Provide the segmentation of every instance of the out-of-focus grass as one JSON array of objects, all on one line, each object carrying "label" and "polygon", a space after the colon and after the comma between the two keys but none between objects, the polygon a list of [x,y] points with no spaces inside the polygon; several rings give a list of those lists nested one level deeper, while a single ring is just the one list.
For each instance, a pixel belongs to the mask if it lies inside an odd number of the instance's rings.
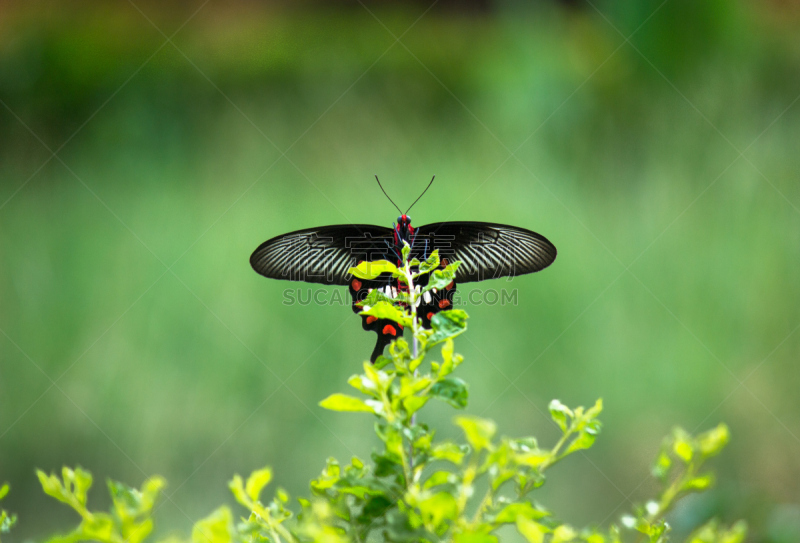
[{"label": "out-of-focus grass", "polygon": [[[797,367],[800,284],[800,194],[796,145],[800,127],[797,20],[789,10],[730,3],[671,0],[648,19],[661,2],[597,4],[607,19],[593,11],[499,7],[489,15],[468,17],[430,11],[394,44],[425,8],[375,12],[388,30],[362,9],[297,9],[207,5],[165,46],[163,36],[130,5],[6,9],[0,40],[0,140],[0,330],[0,477],[13,485],[8,507],[21,515],[17,537],[43,536],[62,520],[37,488],[32,470],[76,464],[135,485],[151,472],[167,476],[174,496],[159,511],[162,530],[184,529],[226,496],[228,476],[270,463],[291,494],[303,493],[328,456],[364,455],[372,445],[358,420],[320,411],[315,402],[342,386],[373,347],[347,306],[283,306],[283,290],[308,287],[263,280],[248,268],[248,254],[265,238],[294,229],[330,223],[365,222],[388,225],[396,214],[371,179],[378,172],[397,203],[412,201],[434,172],[438,181],[411,214],[416,224],[452,219],[506,222],[540,231],[560,248],[555,266],[536,276],[461,287],[518,289],[519,306],[470,306],[470,331],[459,343],[471,389],[471,412],[497,418],[504,434],[555,435],[542,413],[551,397],[583,405],[602,395],[606,406],[604,434],[590,454],[569,472],[556,471],[560,492],[543,487],[541,499],[571,523],[599,523],[649,494],[648,463],[672,423],[694,430],[726,420],[734,433],[714,494],[676,513],[673,523],[679,531],[698,515],[746,516],[763,540],[780,541],[798,515],[800,429]],[[170,36],[199,5],[184,8],[143,5],[142,10]],[[80,129],[54,160],[24,123],[53,150]],[[443,407],[436,424],[447,424],[451,413]]]}]

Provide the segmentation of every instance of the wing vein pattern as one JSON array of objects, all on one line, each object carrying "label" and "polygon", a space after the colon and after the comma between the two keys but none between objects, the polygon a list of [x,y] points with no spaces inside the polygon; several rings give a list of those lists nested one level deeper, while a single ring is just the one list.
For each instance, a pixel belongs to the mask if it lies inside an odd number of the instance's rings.
[{"label": "wing vein pattern", "polygon": [[260,274],[269,278],[334,285],[347,285],[350,278],[347,270],[362,260],[375,260],[387,258],[387,246],[385,241],[392,242],[392,229],[373,225],[335,225],[295,231],[275,237],[261,244],[250,257],[251,266]]},{"label": "wing vein pattern", "polygon": [[502,224],[474,222],[445,222],[425,225],[416,229],[415,252],[419,258],[424,256],[419,250],[426,248],[428,252],[438,248],[440,258],[446,258],[450,261],[462,261],[456,275],[456,282],[471,282],[503,277],[513,277],[542,270],[548,266],[555,260],[557,253],[555,246],[543,236],[527,229]]}]

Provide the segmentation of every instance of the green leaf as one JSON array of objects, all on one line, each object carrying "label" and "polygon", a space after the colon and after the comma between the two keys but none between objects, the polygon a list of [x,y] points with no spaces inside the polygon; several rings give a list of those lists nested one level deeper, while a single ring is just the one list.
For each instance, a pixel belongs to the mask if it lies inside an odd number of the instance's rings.
[{"label": "green leaf", "polygon": [[696,438],[699,445],[700,451],[706,458],[711,457],[719,453],[726,445],[730,438],[730,432],[726,424],[721,424],[716,427],[708,431],[701,434]]},{"label": "green leaf", "polygon": [[390,303],[382,301],[373,306],[364,306],[364,310],[359,313],[361,315],[373,316],[379,319],[389,319],[393,321],[404,325],[408,319],[403,311],[402,311]]},{"label": "green leaf", "polygon": [[743,520],[739,520],[728,530],[725,531],[721,539],[721,543],[740,543],[744,541],[747,534],[747,523]]},{"label": "green leaf", "polygon": [[249,498],[254,502],[258,501],[262,489],[271,481],[272,473],[270,468],[268,467],[252,472],[248,478],[245,487],[245,491]]},{"label": "green leaf", "polygon": [[433,332],[428,341],[427,345],[431,346],[448,338],[457,336],[466,330],[468,314],[464,311],[455,309],[440,312],[434,315],[431,321]]},{"label": "green leaf", "polygon": [[673,445],[672,443],[673,452],[682,460],[687,464],[692,460],[694,451],[691,442],[691,437],[686,431],[681,428],[675,428],[673,432]]},{"label": "green leaf", "polygon": [[396,501],[390,501],[386,496],[380,495],[369,496],[358,519],[361,523],[368,526],[372,524],[372,520],[386,515],[389,509],[396,505]]},{"label": "green leaf", "polygon": [[515,452],[526,452],[535,451],[539,450],[538,442],[535,437],[528,437],[508,440],[509,444]]},{"label": "green leaf", "polygon": [[147,518],[140,522],[132,522],[123,526],[121,530],[126,543],[139,543],[145,539],[153,531],[153,522],[151,518]]},{"label": "green leaf", "polygon": [[56,475],[52,474],[48,476],[40,470],[37,470],[36,473],[44,492],[48,495],[62,502],[72,506],[71,494],[66,491],[58,477]]},{"label": "green leaf", "polygon": [[703,475],[695,477],[685,482],[683,486],[684,490],[702,491],[710,488],[714,484],[715,480],[714,475],[709,473]]},{"label": "green leaf", "polygon": [[248,506],[248,498],[247,494],[244,489],[244,481],[240,475],[236,474],[228,484],[229,488],[237,501],[244,506]]},{"label": "green leaf", "polygon": [[411,376],[403,376],[400,380],[401,385],[399,392],[395,393],[402,398],[421,392],[431,384],[432,380],[428,376],[418,377]]},{"label": "green leaf", "polygon": [[445,471],[437,471],[432,474],[424,483],[423,488],[428,489],[437,486],[453,482],[451,479],[457,478],[452,473]]},{"label": "green leaf", "polygon": [[166,485],[165,479],[155,476],[146,480],[142,485],[141,491],[116,481],[107,480],[107,484],[112,499],[114,511],[119,519],[123,522],[123,531],[131,535],[130,539],[134,539],[139,536],[143,537],[148,535],[142,532],[147,528],[141,522],[135,524],[134,520],[149,513],[153,508],[160,492]]},{"label": "green leaf", "polygon": [[434,289],[441,290],[450,284],[455,278],[457,268],[460,266],[460,262],[454,262],[442,270],[436,270],[431,273],[428,283],[422,290],[423,293]]},{"label": "green leaf", "polygon": [[377,398],[379,395],[376,388],[375,383],[368,378],[362,375],[352,375],[347,382],[354,388],[363,393]]},{"label": "green leaf", "polygon": [[456,500],[451,494],[444,492],[440,492],[418,503],[417,506],[426,525],[434,527],[439,527],[445,520],[454,521],[458,513],[458,506]]},{"label": "green leaf", "polygon": [[[380,302],[384,302],[388,303],[393,304],[396,300],[384,294],[381,289],[375,288],[370,291],[364,298],[359,301],[359,305],[362,307],[368,306],[370,307],[375,305]],[[404,299],[404,292],[402,297],[399,292],[398,294],[398,299]]]},{"label": "green leaf", "polygon": [[729,530],[722,530],[719,539],[719,543],[741,543],[745,540],[747,533],[747,523],[741,519],[733,525]]},{"label": "green leaf", "polygon": [[448,377],[434,384],[430,390],[430,395],[446,402],[458,409],[462,409],[467,406],[468,396],[468,390],[465,382],[458,378]]},{"label": "green leaf", "polygon": [[381,455],[373,452],[371,456],[374,463],[374,473],[376,477],[400,477],[403,473],[403,468],[399,459],[385,455]]},{"label": "green leaf", "polygon": [[231,512],[227,507],[223,506],[214,511],[207,517],[199,521],[193,526],[192,533],[192,543],[231,543],[234,541],[233,537],[234,529]]},{"label": "green leaf", "polygon": [[569,454],[578,450],[588,449],[594,444],[597,435],[595,432],[581,431],[575,439],[570,444],[564,454]]},{"label": "green leaf", "polygon": [[114,521],[109,515],[102,513],[94,513],[92,516],[85,518],[81,525],[82,531],[82,538],[90,540],[107,541],[111,539],[114,531]]},{"label": "green leaf", "polygon": [[143,483],[140,493],[140,500],[142,508],[148,510],[152,509],[158,496],[163,488],[165,488],[167,483],[165,479],[159,476],[152,476]]},{"label": "green leaf", "polygon": [[360,279],[365,279],[369,280],[377,278],[383,273],[397,273],[397,266],[386,260],[379,260],[370,262],[366,261],[360,263],[355,267],[349,268],[348,273]]},{"label": "green leaf", "polygon": [[289,499],[290,499],[289,495],[283,488],[279,487],[276,490],[275,495],[277,499],[281,502],[285,504],[288,503]]},{"label": "green leaf", "polygon": [[573,411],[556,399],[550,401],[549,408],[552,420],[561,428],[562,432],[566,432],[569,428],[570,422],[574,416]]},{"label": "green leaf", "polygon": [[435,249],[425,261],[419,265],[419,273],[424,274],[436,269],[440,266],[440,260],[438,252],[438,249]]},{"label": "green leaf", "polygon": [[10,487],[8,483],[4,483],[0,489],[0,500],[2,500],[8,493],[10,489]]},{"label": "green leaf", "polygon": [[535,468],[537,468],[545,462],[551,460],[553,454],[548,450],[534,449],[524,453],[519,453],[514,456],[515,460],[518,464]]},{"label": "green leaf", "polygon": [[407,262],[411,249],[410,245],[404,240],[403,241],[403,246],[401,249],[402,262]]},{"label": "green leaf", "polygon": [[548,516],[548,512],[534,508],[529,502],[525,501],[526,502],[512,503],[503,508],[497,515],[494,522],[501,524],[510,523],[515,523],[520,516],[526,519],[533,520],[542,518]]},{"label": "green leaf", "polygon": [[453,543],[498,543],[499,540],[497,536],[491,535],[486,533],[475,531],[469,531],[460,533],[454,535],[453,539]]},{"label": "green leaf", "polygon": [[423,431],[413,442],[413,447],[421,452],[429,453],[430,452],[433,439],[433,433],[427,433],[427,431],[422,428],[422,425],[416,427]]},{"label": "green leaf", "polygon": [[454,370],[454,359],[453,355],[454,351],[454,344],[452,338],[447,338],[442,346],[441,351],[443,361],[441,365],[438,369],[438,373],[439,377],[444,377],[449,374]]},{"label": "green leaf", "polygon": [[[392,363],[391,359],[383,355],[379,355],[377,359],[373,365],[374,369],[379,370]],[[395,341],[394,345],[398,344]]]},{"label": "green leaf", "polygon": [[461,427],[465,434],[468,441],[476,451],[491,447],[491,440],[496,431],[496,426],[494,422],[490,420],[472,416],[463,416],[455,418],[455,423]]},{"label": "green leaf", "polygon": [[572,541],[577,535],[574,529],[567,525],[561,525],[553,530],[553,536],[550,543],[559,543]]},{"label": "green leaf", "polygon": [[0,510],[0,533],[8,533],[15,524],[17,520],[17,515],[14,514],[9,516],[9,514],[4,510]]},{"label": "green leaf", "polygon": [[523,516],[518,516],[516,520],[516,525],[519,532],[529,543],[542,543],[546,532],[546,528],[534,521]]},{"label": "green leaf", "polygon": [[141,512],[142,506],[139,492],[119,482],[111,480],[107,480],[107,485],[113,502],[114,510],[119,518],[124,520],[133,518]]},{"label": "green leaf", "polygon": [[[689,543],[742,543],[747,535],[747,524],[743,521],[739,521],[729,529],[721,527],[717,519],[713,519],[708,522],[693,532],[686,541]],[[785,540],[787,541],[791,540],[791,536]]]},{"label": "green leaf", "polygon": [[335,393],[320,402],[319,405],[324,408],[335,411],[350,412],[367,412],[374,413],[374,409],[358,398],[339,393]]},{"label": "green leaf", "polygon": [[666,451],[662,450],[659,454],[652,468],[652,472],[655,477],[663,480],[668,474],[671,468],[672,464],[672,459]]},{"label": "green leaf", "polygon": [[587,421],[594,419],[602,412],[603,408],[603,401],[600,397],[593,406],[587,410],[584,416]]},{"label": "green leaf", "polygon": [[72,482],[74,495],[81,505],[86,505],[88,491],[92,485],[93,481],[92,474],[78,467],[76,467],[74,471],[66,467],[63,469],[65,485],[67,482],[67,473]]},{"label": "green leaf", "polygon": [[432,458],[437,459],[445,460],[457,465],[461,464],[466,453],[461,447],[454,443],[448,442],[443,442],[434,446],[431,452]]},{"label": "green leaf", "polygon": [[407,413],[410,415],[414,413],[424,406],[427,402],[429,398],[428,396],[409,396],[403,399],[403,406]]}]

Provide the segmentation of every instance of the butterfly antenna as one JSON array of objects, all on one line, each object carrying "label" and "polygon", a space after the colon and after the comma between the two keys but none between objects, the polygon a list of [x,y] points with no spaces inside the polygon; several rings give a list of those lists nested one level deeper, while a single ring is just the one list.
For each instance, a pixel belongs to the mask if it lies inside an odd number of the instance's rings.
[{"label": "butterfly antenna", "polygon": [[389,200],[401,214],[402,215],[403,214],[401,210],[400,209],[389,196],[388,194],[382,186],[379,180],[377,175],[375,175],[376,181],[378,182],[379,186],[383,192]]},{"label": "butterfly antenna", "polygon": [[410,210],[420,199],[430,187],[435,179],[435,175],[434,175],[431,180],[429,184],[419,197],[413,202],[406,212],[406,215]]}]

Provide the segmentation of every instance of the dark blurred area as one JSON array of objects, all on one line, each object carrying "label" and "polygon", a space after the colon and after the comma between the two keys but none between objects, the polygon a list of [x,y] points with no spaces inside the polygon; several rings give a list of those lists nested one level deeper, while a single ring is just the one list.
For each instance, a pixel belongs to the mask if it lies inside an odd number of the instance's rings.
[{"label": "dark blurred area", "polygon": [[[233,474],[273,465],[276,484],[301,497],[328,457],[367,456],[373,445],[369,418],[324,412],[316,402],[342,390],[375,344],[346,305],[284,305],[284,291],[309,288],[260,278],[248,266],[249,253],[268,237],[296,229],[340,222],[390,225],[396,213],[372,180],[377,172],[394,200],[411,203],[434,173],[438,180],[412,213],[415,224],[452,220],[504,222],[536,230],[555,242],[560,254],[553,267],[533,276],[469,287],[518,290],[518,305],[467,304],[471,329],[456,345],[466,359],[462,377],[471,384],[470,413],[495,418],[502,434],[555,437],[545,409],[552,397],[574,406],[605,399],[604,430],[593,450],[555,469],[536,497],[567,523],[603,526],[656,492],[648,470],[663,437],[674,424],[696,432],[727,421],[733,440],[716,464],[718,487],[677,509],[671,517],[676,539],[710,515],[749,521],[752,541],[779,543],[800,541],[800,332],[800,153],[800,1],[658,0],[627,1],[251,2],[0,1],[0,479],[13,485],[3,507],[20,515],[9,542],[44,538],[75,523],[72,513],[41,493],[34,471],[79,464],[95,473],[94,505],[106,506],[105,478],[136,485],[155,472],[168,478],[170,498],[158,509],[158,534],[181,533],[229,496],[226,483]],[[445,436],[457,436],[450,407],[436,406],[430,416]]]}]

